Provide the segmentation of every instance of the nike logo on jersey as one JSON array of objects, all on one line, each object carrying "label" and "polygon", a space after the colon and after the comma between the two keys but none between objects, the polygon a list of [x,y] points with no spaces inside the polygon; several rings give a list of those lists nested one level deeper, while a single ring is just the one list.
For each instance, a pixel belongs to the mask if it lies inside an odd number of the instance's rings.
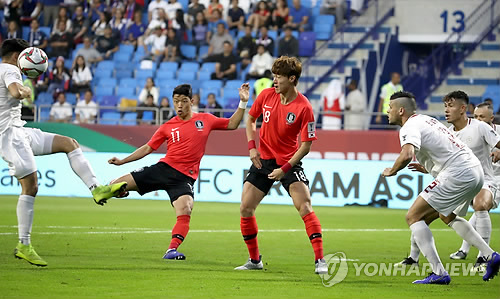
[{"label": "nike logo on jersey", "polygon": [[268,108],[269,109],[273,107],[271,106],[269,106],[265,104],[264,107],[264,108]]},{"label": "nike logo on jersey", "polygon": [[179,128],[178,126],[177,128],[173,128],[170,130],[175,131],[179,129]]}]

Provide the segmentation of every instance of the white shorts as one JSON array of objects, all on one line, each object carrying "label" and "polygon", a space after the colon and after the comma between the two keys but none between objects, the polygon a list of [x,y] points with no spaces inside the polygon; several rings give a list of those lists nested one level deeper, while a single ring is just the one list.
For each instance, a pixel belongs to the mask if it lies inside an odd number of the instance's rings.
[{"label": "white shorts", "polygon": [[494,182],[490,181],[485,181],[483,185],[482,189],[489,190],[492,195],[492,201],[493,206],[492,209],[494,209],[498,207],[498,205],[500,198],[499,194],[498,189]]},{"label": "white shorts", "polygon": [[44,132],[38,129],[19,127],[9,127],[4,133],[0,134],[0,155],[4,161],[8,162],[9,174],[19,179],[26,177],[28,175],[37,171],[34,156],[50,154],[52,153],[52,145],[55,134]]},{"label": "white shorts", "polygon": [[479,192],[482,188],[484,183],[484,175],[481,165],[473,167],[467,167],[457,170],[445,170],[440,172],[434,181],[425,188],[419,195],[432,207],[441,214],[448,217],[452,212],[458,216],[465,216],[472,200]]}]

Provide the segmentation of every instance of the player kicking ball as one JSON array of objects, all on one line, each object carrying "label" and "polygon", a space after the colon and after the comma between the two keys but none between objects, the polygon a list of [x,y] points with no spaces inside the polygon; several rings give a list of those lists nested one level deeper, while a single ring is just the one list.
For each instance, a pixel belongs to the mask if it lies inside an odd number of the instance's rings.
[{"label": "player kicking ball", "polygon": [[109,164],[120,165],[141,159],[160,147],[166,140],[167,144],[167,154],[157,164],[139,169],[114,180],[114,182],[127,182],[126,192],[122,195],[127,197],[128,191],[136,191],[142,195],[152,191],[165,190],[168,194],[177,217],[177,221],[172,230],[172,237],[170,245],[163,258],[177,260],[185,260],[185,255],[176,251],[188,234],[191,214],[194,198],[193,185],[199,174],[200,162],[204,154],[207,140],[212,130],[232,130],[237,129],[243,117],[249,97],[249,83],[244,83],[239,90],[240,101],[239,107],[230,118],[218,118],[209,113],[196,113],[192,112],[193,99],[191,86],[187,84],[177,86],[173,92],[173,101],[177,116],[165,123],[157,130],[148,143],[140,147],[130,155],[122,160],[115,157],[109,160]]},{"label": "player kicking ball", "polygon": [[415,155],[421,166],[435,178],[418,196],[406,215],[406,221],[410,228],[416,243],[431,265],[433,272],[425,279],[413,281],[417,284],[449,284],[451,279],[442,264],[435,246],[433,236],[428,224],[439,217],[446,224],[452,228],[466,241],[480,250],[486,257],[488,264],[483,280],[489,280],[499,273],[500,261],[500,255],[492,250],[467,220],[461,217],[466,214],[470,201],[481,191],[484,181],[484,175],[480,162],[468,147],[442,124],[434,118],[424,115],[415,114],[416,104],[414,96],[407,92],[396,92],[391,97],[388,112],[389,123],[402,126],[399,135],[402,149],[392,168],[386,168],[381,175],[385,177],[393,176],[410,163]]},{"label": "player kicking ball", "polygon": [[[256,208],[275,182],[280,181],[290,196],[304,222],[307,234],[313,247],[315,258],[315,273],[323,274],[328,272],[328,268],[323,256],[322,236],[320,223],[312,208],[308,181],[303,171],[301,160],[310,150],[312,141],[316,140],[314,115],[309,100],[297,91],[296,86],[301,74],[301,63],[295,58],[282,56],[273,63],[272,70],[274,87],[265,89],[258,96],[249,113],[246,125],[246,130],[250,158],[253,163],[245,180],[243,188],[240,210],[240,228],[250,256],[247,262],[243,265],[235,268],[235,270],[260,270],[264,268],[259,252],[257,238],[258,229],[255,214]],[[263,114],[263,122],[260,132],[259,151],[256,147],[256,119]],[[300,148],[298,140],[299,133],[302,141]]]},{"label": "player kicking ball", "polygon": [[17,65],[18,56],[25,49],[29,47],[28,43],[21,39],[7,39],[1,45],[2,61],[0,69],[0,156],[8,163],[9,175],[17,177],[22,189],[17,206],[17,210],[19,241],[14,253],[16,258],[23,259],[36,266],[47,266],[47,262],[40,257],[32,246],[30,238],[32,229],[35,197],[38,191],[37,170],[34,156],[46,155],[56,153],[66,153],[72,169],[88,187],[91,191],[95,201],[100,204],[107,199],[120,194],[125,188],[125,183],[116,184],[109,186],[100,186],[89,163],[84,156],[78,144],[74,139],[64,136],[44,132],[38,129],[24,128],[25,122],[21,120],[21,100],[31,97],[31,88],[23,86],[21,72]]},{"label": "player kicking ball", "polygon": [[[490,217],[489,210],[495,206],[494,196],[496,191],[496,186],[498,179],[494,177],[491,148],[500,148],[500,137],[492,127],[485,122],[475,119],[469,119],[466,114],[469,101],[468,95],[462,91],[455,91],[450,93],[443,98],[444,106],[444,110],[447,122],[452,124],[448,129],[459,139],[466,144],[480,161],[484,172],[484,183],[481,190],[472,200],[472,205],[474,213],[469,222],[484,240],[488,245],[490,239],[492,226]],[[408,265],[418,263],[418,259],[420,251],[412,235],[410,256],[401,262],[402,265]],[[463,241],[462,248],[449,256],[453,259],[465,259],[470,247],[469,243]],[[475,271],[479,271],[486,266],[486,258],[480,250],[474,268]],[[410,170],[427,173],[426,169],[417,163],[408,165]],[[481,110],[488,104],[484,104],[476,110]]]}]

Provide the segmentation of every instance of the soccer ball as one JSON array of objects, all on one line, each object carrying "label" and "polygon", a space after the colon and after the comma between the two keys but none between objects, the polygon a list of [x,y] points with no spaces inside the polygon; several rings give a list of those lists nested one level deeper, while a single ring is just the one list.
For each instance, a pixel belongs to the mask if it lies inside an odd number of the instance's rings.
[{"label": "soccer ball", "polygon": [[45,52],[39,48],[33,47],[29,47],[20,53],[18,60],[18,65],[20,69],[23,74],[30,78],[37,78],[47,70],[48,66],[48,58]]}]

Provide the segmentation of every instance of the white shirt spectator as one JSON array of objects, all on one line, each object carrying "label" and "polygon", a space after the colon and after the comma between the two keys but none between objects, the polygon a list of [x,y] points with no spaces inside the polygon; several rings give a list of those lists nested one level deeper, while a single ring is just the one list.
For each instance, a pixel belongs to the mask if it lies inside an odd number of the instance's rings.
[{"label": "white shirt spectator", "polygon": [[91,72],[89,68],[87,67],[86,66],[83,70],[79,69],[74,69],[72,73],[72,80],[76,83],[88,82],[92,81],[93,77]]},{"label": "white shirt spectator", "polygon": [[72,117],[73,113],[71,105],[69,103],[65,102],[61,105],[58,101],[52,105],[50,112],[50,116],[55,120],[58,120],[65,119],[69,117]]},{"label": "white shirt spectator", "polygon": [[366,111],[366,100],[362,92],[357,89],[352,91],[347,95],[346,104],[346,109],[345,116],[344,120],[345,122],[344,126],[345,130],[363,130],[365,121],[367,116],[362,113]]},{"label": "white shirt spectator", "polygon": [[272,68],[273,62],[274,60],[272,56],[266,51],[261,55],[257,54],[253,56],[251,66],[249,72],[251,73],[256,72],[260,75],[264,75],[265,71],[267,70],[271,70]]},{"label": "white shirt spectator", "polygon": [[165,49],[166,38],[168,38],[164,35],[158,36],[155,34],[153,34],[146,38],[145,43],[147,45],[152,45],[152,47],[151,52],[156,54],[157,53],[163,53]]},{"label": "white shirt spectator", "polygon": [[144,87],[141,91],[139,95],[139,99],[140,103],[145,103],[148,93],[152,95],[154,100],[153,101],[156,106],[159,106],[159,91],[157,87],[153,86],[149,92]]},{"label": "white shirt spectator", "polygon": [[167,2],[163,0],[155,0],[157,1],[150,2],[150,4],[148,6],[148,13],[151,13],[152,15],[152,20],[158,19],[158,9],[162,9],[166,11],[165,12],[167,11]]},{"label": "white shirt spectator", "polygon": [[166,6],[165,11],[167,15],[169,20],[171,20],[175,19],[176,15],[176,11],[179,9],[183,10],[182,4],[176,1],[175,3],[167,3]]},{"label": "white shirt spectator", "polygon": [[77,103],[75,111],[75,114],[79,116],[79,123],[95,123],[95,117],[97,116],[98,110],[98,105],[96,102],[92,101],[88,102],[88,103],[84,100],[82,100]]}]

